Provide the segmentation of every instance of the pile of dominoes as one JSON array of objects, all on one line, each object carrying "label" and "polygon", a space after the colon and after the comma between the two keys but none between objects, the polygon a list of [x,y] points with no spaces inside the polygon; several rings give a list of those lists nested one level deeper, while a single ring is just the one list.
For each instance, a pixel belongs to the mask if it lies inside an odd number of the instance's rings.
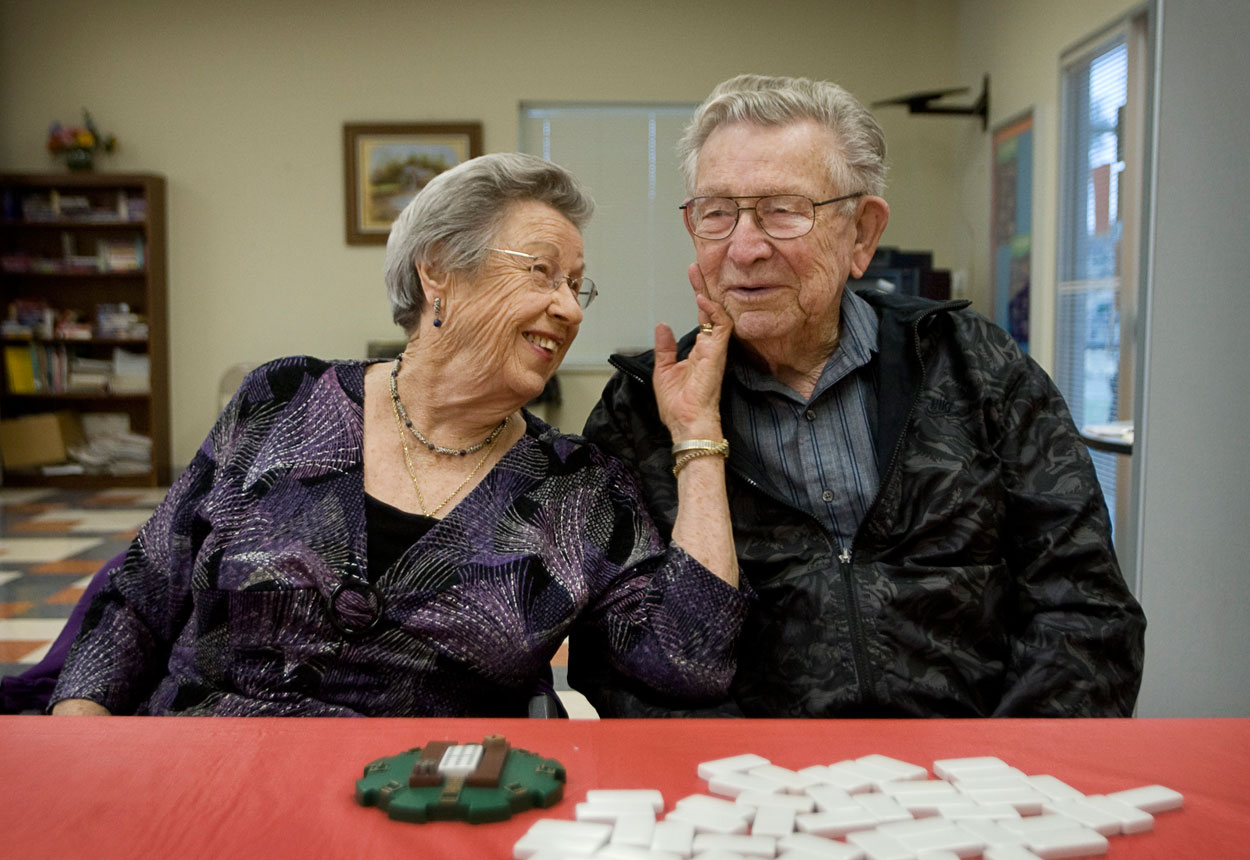
[{"label": "pile of dominoes", "polygon": [[949,860],[978,857],[988,860],[1056,860],[1104,855],[1111,837],[1152,830],[1155,813],[1181,808],[1183,796],[1164,786],[1150,785],[1102,795],[1086,795],[1051,775],[1029,775],[992,756],[935,760],[932,779],[924,767],[879,754],[796,770],[785,769],[756,754],[746,754],[700,763],[697,775],[707,783],[709,793],[684,797],[665,815],[666,803],[659,790],[590,790],[575,810],[575,820],[539,819],[514,846],[516,860],[729,860],[763,858],[790,860]]}]

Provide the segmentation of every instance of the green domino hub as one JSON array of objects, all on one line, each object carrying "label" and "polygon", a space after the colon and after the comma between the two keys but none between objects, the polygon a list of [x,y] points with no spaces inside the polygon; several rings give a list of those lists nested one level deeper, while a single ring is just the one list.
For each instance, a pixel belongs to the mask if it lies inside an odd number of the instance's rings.
[{"label": "green domino hub", "polygon": [[511,748],[500,735],[490,735],[480,745],[438,741],[369,763],[356,783],[356,801],[364,806],[375,806],[385,811],[390,819],[419,823],[441,820],[464,820],[475,824],[506,820],[516,813],[533,808],[548,808],[561,800],[567,775],[560,762],[524,750]]}]

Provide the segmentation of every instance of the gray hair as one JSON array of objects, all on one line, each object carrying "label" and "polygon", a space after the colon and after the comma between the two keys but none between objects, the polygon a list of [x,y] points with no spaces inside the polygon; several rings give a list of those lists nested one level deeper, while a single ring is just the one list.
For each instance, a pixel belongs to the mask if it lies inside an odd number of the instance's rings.
[{"label": "gray hair", "polygon": [[836,84],[799,77],[779,77],[743,74],[720,83],[697,110],[677,147],[687,192],[693,195],[699,153],[709,136],[719,126],[743,122],[766,126],[782,126],[806,120],[815,120],[832,131],[838,145],[825,156],[830,176],[840,193],[862,191],[879,196],[885,191],[886,149],[883,131],[871,113],[847,91]]},{"label": "gray hair", "polygon": [[392,226],[387,245],[384,274],[393,320],[409,334],[416,327],[425,299],[416,266],[425,263],[442,272],[476,272],[483,263],[513,203],[535,201],[549,204],[581,231],[593,212],[594,202],[578,180],[564,168],[535,156],[518,153],[499,153],[471,159],[434,177],[408,204]]}]

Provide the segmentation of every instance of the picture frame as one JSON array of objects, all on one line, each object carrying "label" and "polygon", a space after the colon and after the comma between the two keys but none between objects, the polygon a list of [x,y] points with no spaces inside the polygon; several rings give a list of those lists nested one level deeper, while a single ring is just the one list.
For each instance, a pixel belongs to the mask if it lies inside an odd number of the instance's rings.
[{"label": "picture frame", "polygon": [[1009,332],[1023,351],[1028,352],[1030,340],[1029,324],[1030,312],[1031,256],[1033,193],[1033,113],[1031,108],[996,127],[992,134],[991,219],[991,269],[994,293],[995,322]]},{"label": "picture frame", "polygon": [[438,174],[482,153],[482,125],[477,122],[458,123],[345,123],[343,127],[345,174],[346,242],[350,245],[385,245],[394,221],[413,196]]}]

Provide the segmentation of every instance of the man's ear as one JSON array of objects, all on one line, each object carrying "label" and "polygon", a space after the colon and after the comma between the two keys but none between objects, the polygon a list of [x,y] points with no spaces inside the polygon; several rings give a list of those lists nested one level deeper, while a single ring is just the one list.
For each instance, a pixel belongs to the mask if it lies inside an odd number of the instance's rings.
[{"label": "man's ear", "polygon": [[889,204],[882,198],[870,195],[863,198],[858,210],[858,214],[855,226],[856,230],[855,244],[853,250],[851,272],[855,278],[862,277],[870,262],[888,221],[889,215]]}]

